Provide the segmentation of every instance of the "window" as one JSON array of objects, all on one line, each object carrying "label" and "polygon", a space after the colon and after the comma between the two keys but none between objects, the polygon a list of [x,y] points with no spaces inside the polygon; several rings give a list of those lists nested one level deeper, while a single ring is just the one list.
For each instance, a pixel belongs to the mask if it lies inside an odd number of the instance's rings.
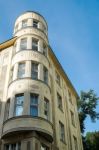
[{"label": "window", "polygon": [[46,47],[45,43],[43,43],[43,52],[44,56],[47,56],[47,45]]},{"label": "window", "polygon": [[33,27],[38,28],[38,21],[37,20],[33,20]]},{"label": "window", "polygon": [[77,138],[74,136],[73,135],[74,143],[74,150],[78,150]]},{"label": "window", "polygon": [[75,126],[74,115],[75,114],[71,111],[70,110],[71,116],[71,121],[73,126]]},{"label": "window", "polygon": [[62,104],[62,97],[57,93],[58,106],[61,111],[63,109]]},{"label": "window", "polygon": [[72,103],[72,97],[70,91],[68,90],[69,101]]},{"label": "window", "polygon": [[22,40],[21,38],[20,46],[20,50],[26,50],[27,48],[27,38],[23,38]]},{"label": "window", "polygon": [[64,142],[65,142],[65,133],[64,126],[59,120],[59,124],[60,136],[60,140]]},{"label": "window", "polygon": [[44,82],[48,84],[48,71],[46,67],[43,67],[43,70]]},{"label": "window", "polygon": [[49,120],[49,100],[45,98],[44,99],[44,114],[46,119]]},{"label": "window", "polygon": [[37,51],[38,51],[38,40],[33,38],[32,39],[32,50]]},{"label": "window", "polygon": [[49,147],[43,144],[41,144],[41,150],[49,150]]},{"label": "window", "polygon": [[19,141],[18,143],[8,144],[5,145],[5,150],[21,150],[21,143]]},{"label": "window", "polygon": [[27,26],[27,20],[23,20],[22,23],[22,28],[28,27]]},{"label": "window", "polygon": [[56,81],[58,84],[59,86],[60,84],[60,77],[58,73],[56,71]]},{"label": "window", "polygon": [[10,99],[8,99],[5,106],[5,116],[4,118],[6,121],[9,117],[9,113],[10,105]]},{"label": "window", "polygon": [[36,94],[32,94],[31,92],[30,97],[30,115],[34,117],[34,116],[38,116],[38,95]]},{"label": "window", "polygon": [[25,77],[25,63],[19,63],[18,70],[18,78],[22,78]]},{"label": "window", "polygon": [[23,107],[24,99],[24,94],[19,94],[15,96],[15,116],[19,116],[22,115],[23,111]]},{"label": "window", "polygon": [[31,75],[32,79],[38,79],[38,64],[36,63],[32,63],[31,68]]}]

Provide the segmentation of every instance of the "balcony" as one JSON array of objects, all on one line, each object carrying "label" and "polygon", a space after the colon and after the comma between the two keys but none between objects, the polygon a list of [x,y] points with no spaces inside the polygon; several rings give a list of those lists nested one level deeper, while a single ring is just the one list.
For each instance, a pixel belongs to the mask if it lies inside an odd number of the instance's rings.
[{"label": "balcony", "polygon": [[15,117],[11,118],[4,122],[3,126],[3,130],[2,139],[3,139],[18,132],[19,133],[21,133],[29,131],[35,131],[39,133],[40,135],[44,137],[51,142],[53,141],[53,131],[52,124],[50,122],[43,118],[39,117],[23,116],[17,116],[19,117]]}]

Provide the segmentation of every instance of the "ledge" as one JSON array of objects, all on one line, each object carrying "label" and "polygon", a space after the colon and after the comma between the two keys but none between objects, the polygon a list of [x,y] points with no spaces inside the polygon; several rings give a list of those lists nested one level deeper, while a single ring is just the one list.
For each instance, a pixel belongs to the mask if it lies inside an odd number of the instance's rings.
[{"label": "ledge", "polygon": [[25,132],[30,131],[34,131],[38,132],[41,136],[43,136],[48,139],[51,143],[53,140],[53,126],[51,122],[43,118],[39,117],[34,117],[27,115],[23,116],[19,116],[11,118],[7,120],[3,123],[3,128],[2,139],[3,139],[12,135],[13,134],[18,133],[16,132],[21,133],[23,133],[23,131]]},{"label": "ledge", "polygon": [[32,26],[26,26],[26,27],[18,29],[13,35],[15,36],[16,34],[22,30],[26,29],[31,28],[35,30],[37,30],[41,32],[46,36],[46,37],[48,41],[48,38],[47,33],[46,33],[42,30],[40,28],[36,28]]},{"label": "ledge", "polygon": [[25,77],[23,78],[19,78],[15,80],[14,80],[11,82],[10,82],[8,87],[13,83],[17,81],[23,80],[27,80],[38,81],[44,84],[49,88],[49,89],[51,93],[51,89],[49,85],[43,81],[39,79],[35,79],[35,80],[30,77]]}]

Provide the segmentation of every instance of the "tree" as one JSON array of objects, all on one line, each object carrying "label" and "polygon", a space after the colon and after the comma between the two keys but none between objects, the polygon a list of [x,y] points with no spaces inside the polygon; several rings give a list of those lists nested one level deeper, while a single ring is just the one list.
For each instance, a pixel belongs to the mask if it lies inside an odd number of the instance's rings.
[{"label": "tree", "polygon": [[99,150],[99,131],[97,132],[89,132],[86,134],[85,141],[86,147],[84,144],[84,150]]},{"label": "tree", "polygon": [[99,113],[96,112],[96,107],[98,103],[99,97],[97,97],[97,96],[94,92],[93,90],[88,90],[90,91],[86,92],[81,91],[80,99],[78,101],[78,108],[79,118],[80,122],[81,132],[84,133],[85,126],[84,122],[87,116],[90,116],[91,119],[94,123],[96,119],[99,119]]}]

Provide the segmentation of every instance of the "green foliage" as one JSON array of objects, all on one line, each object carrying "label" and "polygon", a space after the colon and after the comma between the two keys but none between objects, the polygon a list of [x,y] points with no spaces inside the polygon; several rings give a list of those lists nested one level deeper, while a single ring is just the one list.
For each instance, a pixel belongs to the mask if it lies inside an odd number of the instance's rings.
[{"label": "green foliage", "polygon": [[84,150],[99,150],[99,131],[97,132],[88,132],[86,136],[83,141],[84,141]]},{"label": "green foliage", "polygon": [[81,132],[84,133],[85,126],[84,122],[87,116],[90,116],[91,119],[94,123],[96,119],[99,119],[99,113],[96,112],[96,107],[98,103],[99,97],[97,97],[97,96],[94,92],[93,90],[88,90],[90,91],[86,92],[81,91],[80,99],[78,101],[78,106],[79,118],[80,122]]}]

